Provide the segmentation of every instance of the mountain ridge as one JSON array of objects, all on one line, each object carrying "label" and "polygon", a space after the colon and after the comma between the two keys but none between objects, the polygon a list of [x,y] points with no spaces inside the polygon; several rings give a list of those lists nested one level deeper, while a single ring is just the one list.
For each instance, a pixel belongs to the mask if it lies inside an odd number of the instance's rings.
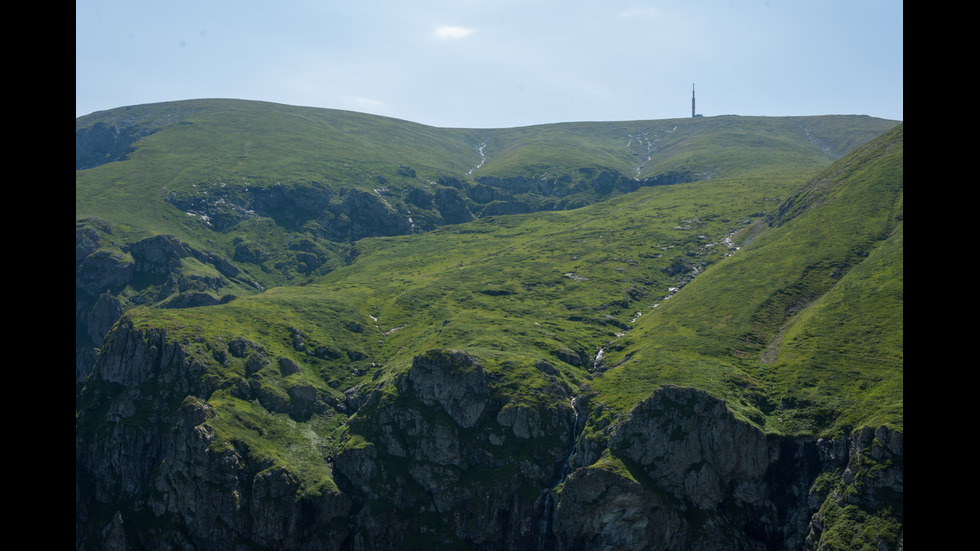
[{"label": "mountain ridge", "polygon": [[[115,539],[131,546],[224,549],[237,539],[276,549],[361,549],[450,544],[463,548],[823,548],[902,547],[901,247],[902,227],[901,124],[839,159],[795,127],[792,142],[771,123],[737,117],[699,125],[701,142],[674,142],[675,162],[648,179],[687,167],[691,174],[724,167],[710,178],[616,189],[636,178],[573,160],[603,158],[618,138],[627,159],[638,159],[626,134],[589,140],[565,127],[519,129],[513,152],[484,165],[494,180],[452,173],[426,178],[424,165],[391,158],[382,175],[365,162],[343,192],[333,180],[268,185],[247,198],[283,207],[234,220],[222,230],[184,212],[164,193],[144,208],[157,222],[91,210],[87,187],[118,190],[140,183],[123,177],[175,160],[160,130],[123,160],[76,172],[76,314],[76,387],[76,534],[82,548]],[[369,228],[382,228],[387,215],[415,220],[417,211],[398,212],[434,189],[453,196],[472,213],[486,192],[532,208],[520,214],[481,213],[467,221],[370,236],[327,232],[328,220],[371,211]],[[172,189],[198,180],[192,156],[182,170],[161,172]],[[579,188],[579,208],[542,208],[544,198]],[[538,150],[549,150],[552,188],[541,186]],[[318,268],[297,272],[277,249]],[[554,153],[562,140],[572,152],[594,142],[593,154]],[[838,130],[863,118],[820,119]],[[454,166],[463,171],[480,155],[476,148]],[[168,234],[143,237],[165,221]],[[85,351],[108,332],[98,354]],[[868,128],[834,141],[847,145]],[[380,175],[394,191],[379,194]],[[221,195],[227,204],[246,196]]]},{"label": "mountain ridge", "polygon": [[[76,121],[76,165],[89,149],[84,138],[89,129],[112,122],[120,135],[142,136],[136,154],[150,157],[76,171],[76,213],[78,219],[111,219],[143,237],[166,232],[200,249],[215,239],[210,227],[225,231],[236,225],[270,218],[336,243],[365,236],[425,231],[446,223],[458,223],[489,215],[576,208],[644,186],[704,179],[717,171],[697,149],[710,148],[714,159],[723,148],[694,135],[662,145],[668,151],[660,164],[647,162],[649,172],[638,178],[633,174],[639,159],[627,146],[634,139],[621,123],[574,123],[501,130],[502,159],[495,151],[481,158],[478,150],[487,135],[464,136],[458,130],[441,130],[410,123],[410,132],[391,146],[392,124],[401,129],[400,121],[353,113],[248,102],[194,101],[123,108]],[[783,119],[733,118],[643,122],[636,127],[653,124],[672,128],[678,123],[704,129],[713,125],[754,124],[755,132],[790,131],[796,144],[765,138],[779,147],[783,165],[802,163],[814,170],[834,159],[800,129],[801,118],[788,128]],[[865,140],[892,124],[884,121],[873,122],[874,131],[849,129],[840,121],[864,121],[868,118],[832,117],[819,126],[847,130],[842,135]],[[561,142],[565,144],[555,166],[542,170],[521,160]],[[748,155],[758,166],[776,166],[764,157],[772,145],[762,144]],[[240,246],[242,256],[280,247],[266,242]],[[200,124],[194,125],[194,115],[210,105],[224,106]],[[367,220],[351,219],[351,212],[366,208],[375,212]],[[799,176],[771,172],[764,178],[791,179]],[[282,140],[278,129],[288,126],[294,138]],[[276,284],[260,273],[253,275],[264,286]],[[298,263],[285,277],[310,270]],[[242,128],[256,124],[268,130],[257,134]],[[306,143],[293,154],[283,143]],[[378,153],[388,151],[389,161],[378,164]],[[745,164],[731,162],[734,178]],[[161,196],[175,209],[159,208]],[[172,121],[163,134],[158,131],[166,120]],[[369,141],[374,143],[366,152],[357,153]],[[422,145],[429,152],[414,158]],[[321,130],[336,127],[326,138]],[[646,145],[643,160],[652,155]],[[345,118],[331,125],[338,113]],[[469,171],[482,163],[479,174]],[[315,251],[321,265],[325,255]],[[134,124],[118,123],[128,117]],[[286,125],[282,120],[303,122]],[[801,149],[813,147],[801,157]],[[379,225],[378,216],[389,219]]]}]

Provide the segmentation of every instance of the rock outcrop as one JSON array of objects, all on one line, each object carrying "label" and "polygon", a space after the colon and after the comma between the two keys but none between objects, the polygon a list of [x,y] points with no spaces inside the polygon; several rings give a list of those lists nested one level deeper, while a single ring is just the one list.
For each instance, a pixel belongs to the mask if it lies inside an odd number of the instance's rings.
[{"label": "rock outcrop", "polygon": [[[261,405],[261,388],[213,376],[213,368],[232,357],[243,362],[246,374],[272,368],[294,378],[299,368],[292,360],[272,361],[262,346],[236,337],[226,345],[171,340],[165,332],[121,324],[115,328],[81,398],[76,437],[76,530],[79,548],[236,550],[239,543],[274,549],[399,549],[428,546],[497,550],[512,549],[817,549],[826,538],[852,539],[841,516],[863,515],[901,522],[903,434],[884,427],[860,430],[843,439],[823,440],[769,435],[735,417],[723,402],[700,390],[664,386],[636,406],[629,415],[601,430],[602,440],[579,438],[579,406],[550,369],[534,368],[552,380],[538,400],[518,399],[498,384],[498,376],[480,358],[461,351],[433,350],[420,354],[392,384],[342,402],[325,402],[311,386],[307,405],[320,404],[301,415],[292,410],[302,393],[289,394],[282,409],[298,424],[345,414],[348,405],[358,408],[347,420],[336,456],[321,458],[335,482],[311,492],[300,470],[222,434],[222,412],[209,399],[226,391]],[[901,549],[901,540],[873,542],[879,549]]]},{"label": "rock outcrop", "polygon": [[135,125],[113,125],[98,121],[89,128],[76,130],[76,170],[88,169],[112,162],[126,159],[128,154],[133,151],[135,142],[145,136],[153,133],[156,129]]},{"label": "rock outcrop", "polygon": [[[460,351],[432,350],[416,357],[410,370],[397,382],[398,395],[375,393],[349,422],[351,432],[364,439],[365,444],[349,448],[337,457],[334,471],[339,483],[362,507],[354,536],[354,549],[403,548],[408,541],[486,549],[533,549],[539,539],[544,491],[553,480],[554,470],[566,453],[559,436],[569,436],[575,416],[568,405],[557,395],[550,405],[513,404],[494,387],[493,376],[485,372],[478,358]],[[371,504],[386,503],[381,510]]]},{"label": "rock outcrop", "polygon": [[[553,521],[555,538],[563,549],[670,549],[674,550],[737,549],[799,549],[817,544],[830,501],[834,508],[847,499],[872,516],[883,510],[890,522],[901,516],[901,510],[886,509],[874,496],[879,493],[900,504],[902,491],[902,434],[886,428],[860,430],[850,437],[832,441],[767,435],[735,417],[722,402],[699,390],[664,387],[636,406],[627,419],[613,428],[602,457],[591,465],[576,470],[564,482]],[[873,542],[878,549],[901,549],[901,542]]]},{"label": "rock outcrop", "polygon": [[[169,235],[157,235],[129,243],[122,243],[114,236],[112,227],[102,220],[83,220],[76,231],[76,382],[81,382],[91,371],[106,333],[122,316],[128,308],[138,304],[155,303],[164,308],[182,308],[220,304],[234,298],[225,291],[234,284],[254,286],[238,279],[241,273],[235,265],[218,253],[198,250]],[[214,275],[184,274],[181,267],[189,260],[214,268]],[[132,291],[126,299],[121,298],[127,287]]]},{"label": "rock outcrop", "polygon": [[246,451],[228,443],[215,441],[215,431],[205,422],[217,414],[205,401],[189,396],[181,406],[163,454],[163,460],[153,478],[153,491],[148,501],[149,510],[158,518],[172,517],[199,549],[230,549],[229,541],[244,540],[254,545],[277,549],[311,549],[337,547],[346,536],[346,530],[335,531],[329,528],[335,519],[343,527],[351,511],[351,500],[339,492],[325,492],[319,495],[305,495],[300,492],[300,483],[295,474],[282,467],[250,460]]}]

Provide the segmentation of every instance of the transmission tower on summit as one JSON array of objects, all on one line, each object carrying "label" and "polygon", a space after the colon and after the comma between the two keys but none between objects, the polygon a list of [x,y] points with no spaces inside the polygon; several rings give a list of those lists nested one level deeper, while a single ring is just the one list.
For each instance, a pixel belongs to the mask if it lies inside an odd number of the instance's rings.
[{"label": "transmission tower on summit", "polygon": [[691,87],[691,117],[700,117],[701,115],[700,116],[696,110],[695,112],[694,105],[694,85],[692,82]]},{"label": "transmission tower on summit", "polygon": [[696,115],[695,102],[695,90],[693,82],[692,84],[692,118],[696,117],[700,117],[703,115],[697,114]]},{"label": "transmission tower on summit", "polygon": [[696,116],[695,113],[696,112],[695,107],[695,87],[693,83],[692,84],[692,118]]}]

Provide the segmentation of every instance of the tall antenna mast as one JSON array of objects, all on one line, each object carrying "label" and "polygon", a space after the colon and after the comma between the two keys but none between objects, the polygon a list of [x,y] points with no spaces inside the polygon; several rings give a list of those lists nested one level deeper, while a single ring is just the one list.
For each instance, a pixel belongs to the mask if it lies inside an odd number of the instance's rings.
[{"label": "tall antenna mast", "polygon": [[692,83],[692,118],[696,116],[695,113],[696,113],[695,106],[695,92],[694,83]]}]

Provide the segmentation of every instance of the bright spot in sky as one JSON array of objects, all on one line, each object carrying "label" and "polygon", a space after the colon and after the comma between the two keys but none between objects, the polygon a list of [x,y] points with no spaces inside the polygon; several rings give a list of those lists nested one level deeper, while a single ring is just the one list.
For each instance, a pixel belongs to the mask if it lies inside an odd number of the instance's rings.
[{"label": "bright spot in sky", "polygon": [[444,26],[436,29],[435,32],[436,36],[441,39],[458,39],[466,37],[473,32],[473,29],[455,26]]}]

